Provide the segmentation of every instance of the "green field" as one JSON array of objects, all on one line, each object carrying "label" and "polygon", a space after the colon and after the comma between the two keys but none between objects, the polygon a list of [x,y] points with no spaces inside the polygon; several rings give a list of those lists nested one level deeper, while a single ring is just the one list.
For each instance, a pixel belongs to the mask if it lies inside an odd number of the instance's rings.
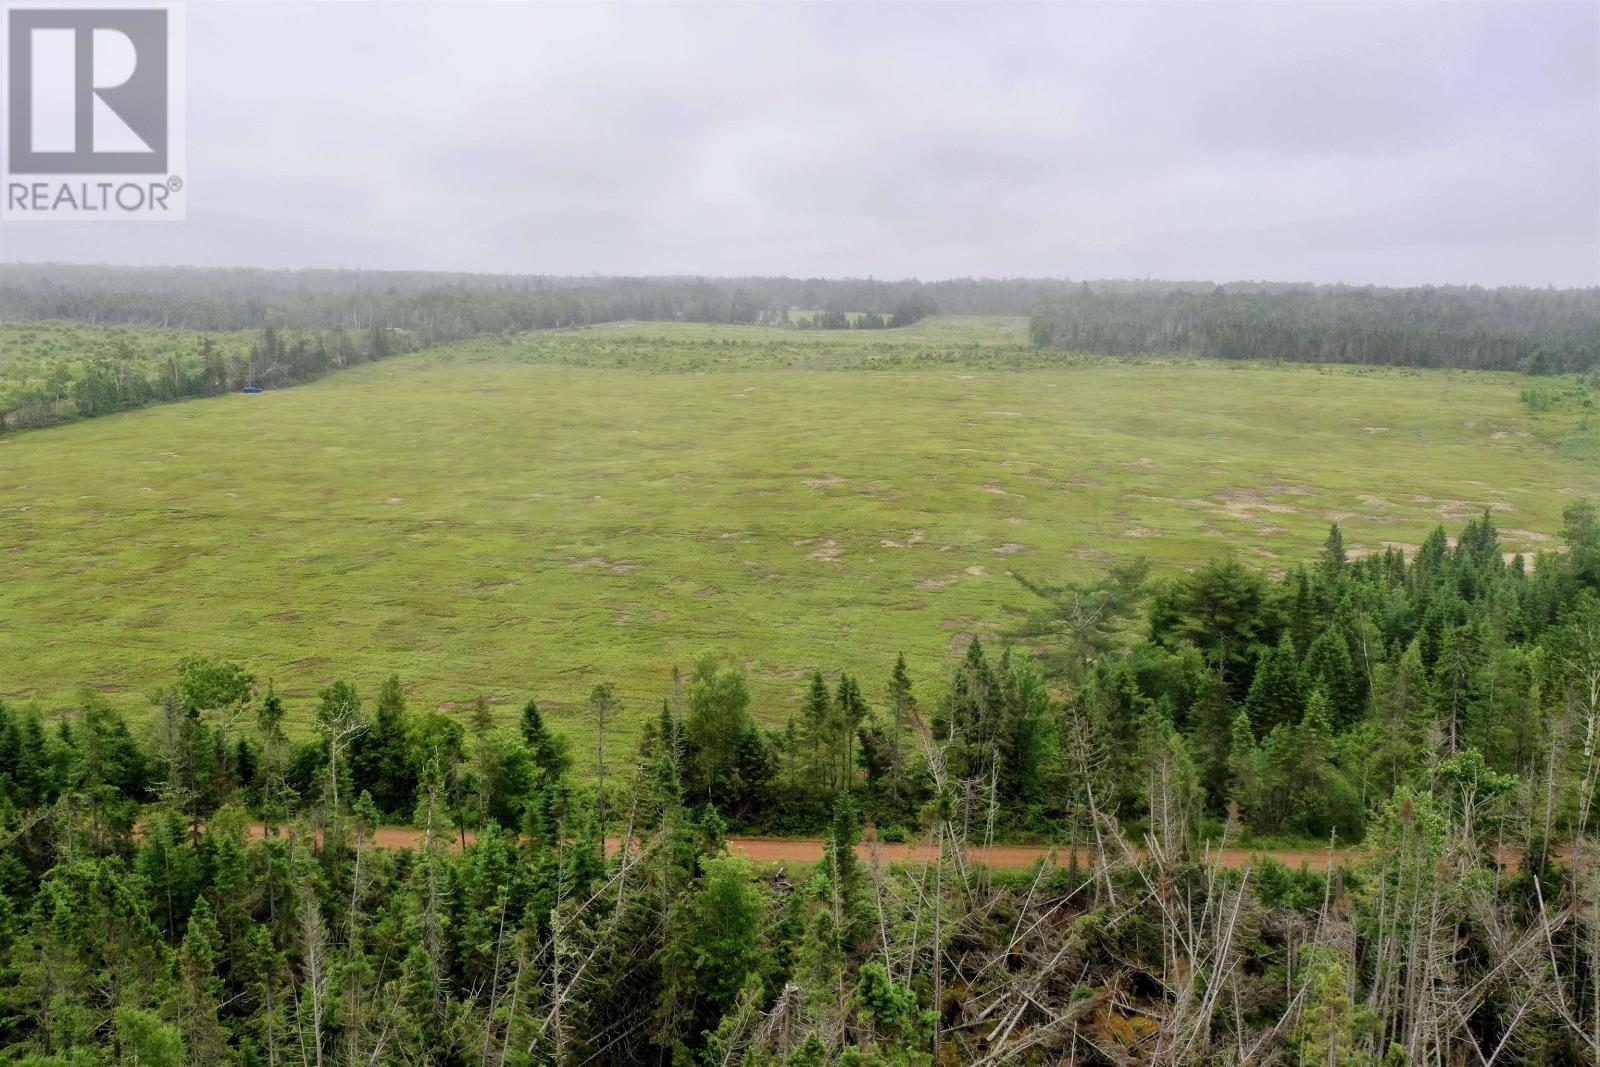
[{"label": "green field", "polygon": [[1551,448],[1517,396],[1526,379],[1504,374],[1073,359],[1033,353],[1022,320],[934,319],[911,329],[857,333],[642,323],[474,342],[377,363],[285,391],[187,401],[0,439],[0,698],[57,709],[90,685],[138,716],[180,659],[202,653],[236,658],[287,693],[302,730],[317,687],[341,675],[370,693],[382,676],[398,671],[418,707],[449,709],[485,692],[503,714],[535,695],[576,733],[583,699],[596,681],[613,679],[636,718],[658,706],[671,671],[706,649],[725,649],[749,665],[759,718],[782,719],[812,668],[858,670],[872,699],[902,648],[919,679],[941,678],[970,633],[993,634],[1024,595],[1007,573],[1089,577],[1113,559],[1143,553],[1167,570],[1234,548],[1265,568],[1285,566],[1313,551],[1334,519],[1359,550],[1419,542],[1440,520],[1452,527],[1490,507],[1509,550],[1552,548],[1564,506],[1600,487],[1600,473],[1571,450]]}]

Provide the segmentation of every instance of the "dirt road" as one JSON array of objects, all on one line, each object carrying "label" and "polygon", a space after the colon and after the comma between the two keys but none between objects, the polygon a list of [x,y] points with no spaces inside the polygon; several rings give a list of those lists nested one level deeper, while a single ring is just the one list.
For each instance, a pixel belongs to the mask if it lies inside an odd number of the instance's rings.
[{"label": "dirt road", "polygon": [[[824,844],[819,840],[771,838],[729,837],[728,845],[730,853],[761,863],[813,863],[822,859]],[[1354,855],[1356,850],[1275,850],[1263,852],[1232,848],[1212,853],[1223,868],[1237,869],[1263,854],[1296,870],[1303,864],[1313,871],[1326,870],[1331,856],[1336,866]],[[972,850],[976,861],[997,869],[1019,869],[1029,867],[1044,855],[1054,853],[1056,862],[1065,863],[1068,857],[1065,848],[1008,845]],[[882,861],[890,863],[922,862],[934,855],[931,847],[919,844],[881,843],[877,847]],[[381,827],[374,833],[377,847],[398,849],[411,848],[421,843],[424,831],[403,827]],[[869,845],[861,844],[855,850],[864,860],[869,856]],[[459,847],[461,837],[454,833],[448,838],[451,848]],[[615,851],[619,845],[617,839],[607,839],[608,851]],[[261,836],[265,829],[258,824],[251,827],[253,836]],[[1092,857],[1080,849],[1080,862],[1088,864]],[[464,837],[470,842],[473,836],[469,831]]]}]

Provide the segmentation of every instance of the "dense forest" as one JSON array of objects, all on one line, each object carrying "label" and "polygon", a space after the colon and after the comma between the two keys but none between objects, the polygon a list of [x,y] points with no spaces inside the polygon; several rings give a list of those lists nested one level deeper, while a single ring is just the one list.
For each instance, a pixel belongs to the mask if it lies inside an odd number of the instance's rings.
[{"label": "dense forest", "polygon": [[[949,677],[918,687],[903,657],[880,684],[818,671],[803,686],[801,710],[779,729],[757,721],[741,665],[710,654],[669,685],[638,746],[621,752],[607,734],[622,710],[610,685],[593,687],[583,741],[595,774],[578,777],[571,748],[532,699],[508,725],[482,700],[464,718],[410,710],[398,677],[368,696],[335,681],[301,714],[241,665],[202,657],[184,664],[137,731],[91,691],[71,713],[0,709],[0,1050],[36,1067],[98,1063],[488,1063],[917,1064],[960,1062],[1409,1064],[1594,1062],[1600,1054],[1600,865],[1594,854],[1594,805],[1600,790],[1600,514],[1585,502],[1567,509],[1563,551],[1507,560],[1487,513],[1451,539],[1439,528],[1416,551],[1350,558],[1335,526],[1317,558],[1276,579],[1225,558],[1163,581],[1133,563],[1086,584],[1031,580],[1007,641],[971,644]],[[758,871],[724,852],[729,828],[823,833],[828,849],[814,871]],[[1215,862],[1219,846],[1286,839],[1364,844],[1356,859],[1326,873]],[[1073,846],[1022,876],[985,870],[975,847],[1030,835]],[[851,846],[902,837],[931,845],[928,861],[890,870]],[[424,828],[423,845],[403,853],[374,848],[376,826],[399,821]]]},{"label": "dense forest", "polygon": [[219,331],[277,328],[304,332],[403,330],[422,347],[470,337],[634,319],[835,328],[905,326],[931,313],[1031,315],[1034,342],[1041,347],[1101,355],[1171,355],[1532,371],[1538,373],[1585,371],[1600,365],[1600,290],[1485,289],[1477,287],[1384,288],[1364,286],[1135,280],[969,279],[938,281],[855,279],[516,276],[409,272],[109,267],[59,264],[10,264],[0,267],[0,321],[46,320]]},{"label": "dense forest", "polygon": [[1053,300],[1032,319],[1032,336],[1039,346],[1104,355],[1186,355],[1228,359],[1264,359],[1319,363],[1354,363],[1524,371],[1537,374],[1588,371],[1600,365],[1600,289],[1559,290],[1434,287],[1414,289],[1333,286],[1254,288],[1243,285],[1219,286],[1207,291],[1132,292],[1085,284],[1072,293]]},{"label": "dense forest", "polygon": [[39,428],[79,418],[90,418],[162,402],[217,395],[244,388],[278,388],[313,380],[332,372],[416,350],[420,343],[412,333],[375,326],[360,332],[340,328],[298,334],[268,326],[247,342],[238,335],[176,334],[172,331],[105,330],[87,337],[70,335],[65,343],[54,335],[60,324],[45,324],[34,327],[19,327],[5,335],[18,350],[7,354],[12,359],[0,375],[0,431]]},{"label": "dense forest", "polygon": [[782,278],[582,278],[409,272],[217,270],[190,268],[120,268],[74,265],[11,265],[0,266],[0,321],[58,320],[105,325],[133,325],[212,331],[259,329],[269,326],[300,331],[393,329],[407,331],[426,346],[473,336],[585,325],[627,319],[789,325],[791,307],[838,315],[827,324],[836,329],[853,324],[842,316],[863,312],[904,327],[938,308],[949,312],[1026,314],[1041,293],[1060,289],[1063,283],[963,281],[934,283]]}]

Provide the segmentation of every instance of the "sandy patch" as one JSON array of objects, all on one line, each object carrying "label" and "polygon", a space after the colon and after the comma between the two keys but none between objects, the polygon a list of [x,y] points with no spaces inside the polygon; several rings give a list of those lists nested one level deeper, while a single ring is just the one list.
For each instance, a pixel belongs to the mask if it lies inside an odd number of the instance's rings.
[{"label": "sandy patch", "polygon": [[1442,521],[1463,521],[1480,517],[1485,510],[1493,512],[1508,512],[1514,510],[1510,502],[1497,501],[1440,500],[1435,502],[1434,511]]},{"label": "sandy patch", "polygon": [[1294,487],[1273,486],[1266,489],[1230,488],[1216,493],[1213,498],[1221,504],[1221,511],[1241,518],[1249,512],[1258,511],[1273,513],[1296,513],[1303,510],[1300,506],[1271,500],[1272,495],[1290,493]]},{"label": "sandy patch", "polygon": [[809,554],[807,558],[828,562],[835,562],[842,557],[844,550],[837,546],[836,542],[829,540]]},{"label": "sandy patch", "polygon": [[986,576],[989,573],[987,568],[982,565],[973,565],[966,568],[965,573],[971,576],[978,577]]}]

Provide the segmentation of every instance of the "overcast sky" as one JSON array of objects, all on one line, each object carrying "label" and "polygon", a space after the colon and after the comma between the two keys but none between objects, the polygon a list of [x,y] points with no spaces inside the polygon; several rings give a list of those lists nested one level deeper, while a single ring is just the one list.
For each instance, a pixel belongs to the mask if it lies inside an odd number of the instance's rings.
[{"label": "overcast sky", "polygon": [[188,6],[188,221],[180,224],[29,224],[0,231],[0,259],[126,263],[397,268],[552,273],[1151,277],[1369,282],[1600,285],[1600,4],[1307,4],[1303,3],[1008,5],[601,5],[191,2]]}]

